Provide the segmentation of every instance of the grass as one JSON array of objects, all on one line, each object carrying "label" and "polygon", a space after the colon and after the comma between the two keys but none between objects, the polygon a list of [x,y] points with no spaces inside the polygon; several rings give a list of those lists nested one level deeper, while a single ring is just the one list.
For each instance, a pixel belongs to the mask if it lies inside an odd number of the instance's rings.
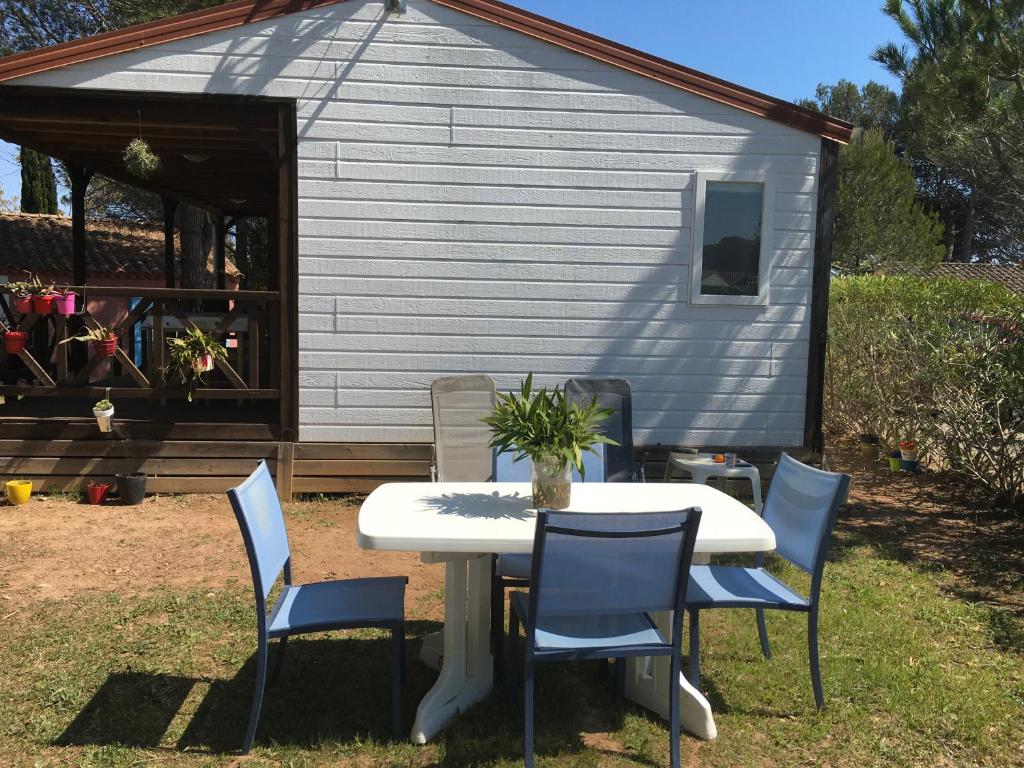
[{"label": "grass", "polygon": [[[807,668],[804,623],[799,616],[770,615],[774,659],[761,660],[751,614],[728,611],[707,613],[703,624],[705,685],[716,713],[720,737],[707,744],[684,737],[684,756],[697,757],[703,766],[1024,765],[1024,655],[997,645],[998,625],[990,621],[991,609],[945,596],[937,576],[881,555],[870,545],[848,544],[827,569],[822,637],[824,678],[830,707],[823,713],[814,712]],[[11,766],[228,766],[242,733],[252,681],[253,616],[249,591],[235,590],[129,598],[96,593],[64,602],[44,601],[8,620],[0,631],[0,663],[7,673],[0,694],[0,764]],[[387,645],[373,630],[323,636],[295,642],[282,679],[266,701],[253,766],[404,765],[506,766],[519,761],[520,711],[496,694],[457,720],[435,743],[423,749],[388,740]],[[540,670],[537,714],[540,766],[665,765],[667,733],[659,720],[613,698],[597,664],[549,665]],[[432,672],[413,662],[405,692],[406,718],[432,681]],[[411,621],[410,632],[418,637],[437,627],[435,623]]]}]

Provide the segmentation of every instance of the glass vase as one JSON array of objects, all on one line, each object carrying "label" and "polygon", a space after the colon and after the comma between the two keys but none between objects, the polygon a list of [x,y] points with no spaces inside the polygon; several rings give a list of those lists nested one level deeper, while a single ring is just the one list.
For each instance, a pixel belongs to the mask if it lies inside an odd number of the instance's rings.
[{"label": "glass vase", "polygon": [[544,508],[557,510],[566,509],[570,505],[571,485],[571,469],[570,465],[558,459],[541,459],[532,461],[532,484],[533,504],[535,508]]}]

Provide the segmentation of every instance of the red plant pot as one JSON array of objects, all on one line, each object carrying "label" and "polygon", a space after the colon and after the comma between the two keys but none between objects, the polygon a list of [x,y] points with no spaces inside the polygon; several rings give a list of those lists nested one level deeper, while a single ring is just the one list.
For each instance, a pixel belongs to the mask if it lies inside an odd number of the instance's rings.
[{"label": "red plant pot", "polygon": [[69,316],[74,314],[75,308],[76,295],[73,291],[68,293],[59,295],[55,297],[54,307],[56,314],[64,316]]},{"label": "red plant pot", "polygon": [[9,354],[16,354],[22,351],[27,345],[29,334],[23,331],[6,331],[3,337],[3,344],[5,352]]},{"label": "red plant pot", "polygon": [[32,312],[32,298],[27,296],[23,297],[14,297],[12,303],[12,308],[14,312],[22,314],[27,314]]},{"label": "red plant pot", "polygon": [[56,296],[52,294],[44,294],[31,297],[32,307],[33,311],[37,314],[49,314],[53,312]]},{"label": "red plant pot", "polygon": [[111,358],[115,356],[117,345],[117,339],[105,339],[91,342],[95,354],[99,357]]},{"label": "red plant pot", "polygon": [[88,485],[86,489],[89,503],[93,505],[98,505],[103,502],[111,486],[105,483],[103,484]]}]

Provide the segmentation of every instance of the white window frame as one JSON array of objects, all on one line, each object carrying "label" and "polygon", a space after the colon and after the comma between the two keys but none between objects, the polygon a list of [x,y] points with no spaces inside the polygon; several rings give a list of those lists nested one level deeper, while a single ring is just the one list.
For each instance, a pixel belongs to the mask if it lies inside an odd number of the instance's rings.
[{"label": "white window frame", "polygon": [[[768,305],[770,297],[769,268],[774,239],[775,174],[772,170],[746,172],[699,172],[695,173],[694,214],[691,243],[690,304],[707,305]],[[758,292],[757,296],[727,295],[709,295],[701,293],[701,278],[703,266],[703,247],[706,186],[709,181],[753,182],[763,184],[761,239],[758,272]]]}]

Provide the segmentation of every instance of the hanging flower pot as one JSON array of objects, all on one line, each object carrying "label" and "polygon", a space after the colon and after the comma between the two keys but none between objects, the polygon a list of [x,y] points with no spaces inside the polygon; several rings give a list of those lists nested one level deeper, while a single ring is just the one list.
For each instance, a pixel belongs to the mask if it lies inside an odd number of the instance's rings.
[{"label": "hanging flower pot", "polygon": [[214,367],[214,358],[212,354],[203,354],[192,361],[192,369],[198,374],[199,374],[211,371]]},{"label": "hanging flower pot", "polygon": [[147,142],[141,138],[134,138],[125,148],[123,155],[123,160],[126,170],[133,175],[145,179],[153,175],[160,167],[160,159],[152,150]]},{"label": "hanging flower pot", "polygon": [[109,483],[99,483],[94,481],[90,481],[86,488],[89,504],[94,505],[100,505],[104,500],[111,486]]},{"label": "hanging flower pot", "polygon": [[31,496],[33,484],[30,480],[15,480],[6,481],[5,485],[8,502],[13,505],[19,505],[27,503]]},{"label": "hanging flower pot", "polygon": [[97,357],[106,358],[114,357],[117,349],[117,336],[113,330],[99,326],[89,328],[81,335],[64,339],[60,344],[77,341],[91,344],[94,353]]},{"label": "hanging flower pot", "polygon": [[93,407],[93,412],[100,430],[102,432],[108,433],[112,431],[112,420],[115,412],[114,405],[109,400],[105,399],[96,403]]},{"label": "hanging flower pot", "polygon": [[113,339],[108,339],[96,340],[92,342],[92,349],[97,357],[111,358],[115,356],[117,347],[117,338]]},{"label": "hanging flower pot", "polygon": [[57,315],[68,316],[75,314],[75,306],[77,295],[74,291],[67,291],[55,297],[54,304],[54,309]]},{"label": "hanging flower pot", "polygon": [[12,310],[17,313],[22,314],[27,314],[32,312],[32,296],[14,296],[12,303]]},{"label": "hanging flower pot", "polygon": [[26,347],[29,337],[28,332],[13,330],[7,330],[3,336],[3,343],[5,352],[9,354],[17,354],[22,351]]},{"label": "hanging flower pot", "polygon": [[33,312],[42,315],[53,313],[56,296],[50,293],[45,293],[32,296],[31,300]]}]

